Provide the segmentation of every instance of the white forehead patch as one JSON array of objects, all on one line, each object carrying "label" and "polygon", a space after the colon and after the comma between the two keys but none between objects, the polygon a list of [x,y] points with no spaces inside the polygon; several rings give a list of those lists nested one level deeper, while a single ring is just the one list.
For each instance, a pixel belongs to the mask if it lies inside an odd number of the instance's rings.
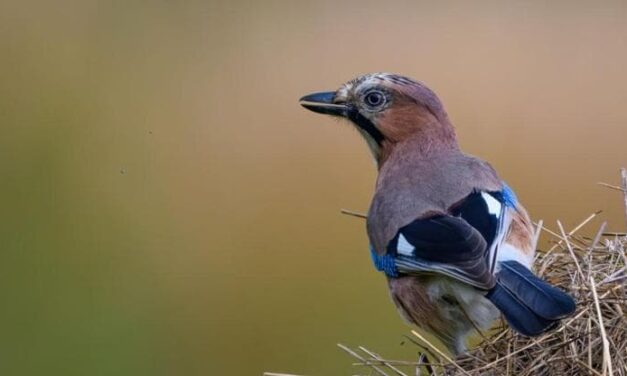
[{"label": "white forehead patch", "polygon": [[366,87],[364,88],[380,85],[382,82],[386,81],[387,73],[373,73],[375,74],[370,74],[366,76],[364,76],[357,82],[358,86],[354,88],[356,89],[360,89],[358,88]]},{"label": "white forehead patch", "polygon": [[393,76],[393,74],[381,72],[382,73],[374,73],[361,76],[344,84],[337,92],[337,96],[345,98],[349,96],[349,93],[354,93],[362,90],[360,89],[378,85],[383,82],[388,81],[388,77]]}]

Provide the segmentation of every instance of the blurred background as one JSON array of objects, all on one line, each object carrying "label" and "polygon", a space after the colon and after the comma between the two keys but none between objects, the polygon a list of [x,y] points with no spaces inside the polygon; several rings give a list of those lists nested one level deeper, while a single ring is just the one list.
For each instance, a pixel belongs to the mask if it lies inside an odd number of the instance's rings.
[{"label": "blurred background", "polygon": [[363,220],[341,215],[339,209],[367,210],[376,172],[365,144],[349,125],[300,109],[297,98],[312,91],[331,90],[357,75],[374,71],[398,72],[426,82],[444,101],[466,151],[489,160],[514,188],[535,219],[556,230],[555,219],[561,219],[568,230],[600,208],[610,231],[625,231],[621,194],[595,184],[600,181],[619,184],[618,168],[627,165],[627,73],[627,4],[623,2],[543,2],[207,1],[75,1],[39,2],[7,0],[0,3],[0,297],[0,374],[9,375],[258,375],[265,371],[326,375],[359,373],[335,343],[362,344],[389,358],[414,359],[415,347],[401,342],[407,331],[388,298],[384,278],[371,267]]}]

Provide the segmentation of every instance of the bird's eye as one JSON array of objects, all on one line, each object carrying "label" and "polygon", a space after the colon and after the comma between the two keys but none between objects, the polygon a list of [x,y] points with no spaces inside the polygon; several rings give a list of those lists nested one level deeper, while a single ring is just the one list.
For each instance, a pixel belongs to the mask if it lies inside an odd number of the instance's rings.
[{"label": "bird's eye", "polygon": [[364,99],[365,104],[369,106],[370,107],[379,107],[383,105],[385,103],[386,99],[385,95],[382,92],[378,91],[372,91],[365,96]]}]

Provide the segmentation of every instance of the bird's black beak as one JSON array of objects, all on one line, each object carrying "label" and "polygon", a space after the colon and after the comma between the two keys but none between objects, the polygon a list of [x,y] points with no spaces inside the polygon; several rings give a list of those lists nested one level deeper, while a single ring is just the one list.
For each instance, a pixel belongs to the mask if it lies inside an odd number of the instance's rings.
[{"label": "bird's black beak", "polygon": [[337,116],[347,116],[347,107],[345,103],[334,102],[336,94],[335,92],[321,92],[319,93],[314,93],[300,98],[299,103],[305,108],[314,112]]}]

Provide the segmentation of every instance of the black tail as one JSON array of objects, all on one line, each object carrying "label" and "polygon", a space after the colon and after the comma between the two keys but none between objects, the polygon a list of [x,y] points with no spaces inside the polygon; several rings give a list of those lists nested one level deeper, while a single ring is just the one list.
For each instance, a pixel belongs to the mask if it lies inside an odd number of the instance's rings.
[{"label": "black tail", "polygon": [[539,278],[521,264],[515,261],[500,262],[501,269],[497,274],[497,284],[486,296],[503,314],[511,327],[522,334],[528,336],[536,336],[556,326],[560,319],[569,315],[575,311],[575,302],[569,295]]}]

